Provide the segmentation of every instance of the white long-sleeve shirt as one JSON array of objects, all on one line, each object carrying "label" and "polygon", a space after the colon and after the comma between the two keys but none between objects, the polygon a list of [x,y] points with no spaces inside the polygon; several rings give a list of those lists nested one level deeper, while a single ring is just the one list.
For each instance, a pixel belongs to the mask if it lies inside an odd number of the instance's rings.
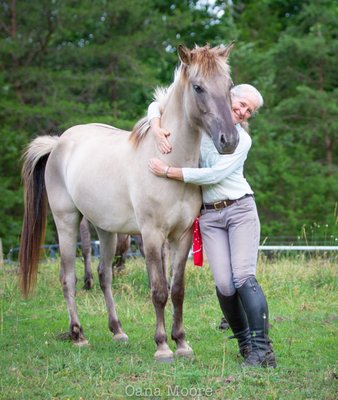
[{"label": "white long-sleeve shirt", "polygon": [[[203,133],[201,142],[199,168],[182,168],[183,178],[184,182],[196,184],[202,187],[203,203],[211,203],[228,199],[232,200],[237,199],[247,194],[254,194],[243,174],[244,164],[252,143],[250,136],[238,123],[236,127],[239,134],[239,143],[234,153],[225,155],[219,154],[213,143],[212,139],[205,133]],[[148,109],[148,121],[154,118],[162,116],[161,115],[159,102],[152,102]]]}]

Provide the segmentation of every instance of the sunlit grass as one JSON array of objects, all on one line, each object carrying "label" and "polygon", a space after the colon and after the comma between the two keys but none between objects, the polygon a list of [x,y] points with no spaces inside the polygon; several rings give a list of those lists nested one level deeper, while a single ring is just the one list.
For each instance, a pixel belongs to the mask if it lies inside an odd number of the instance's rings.
[{"label": "sunlit grass", "polygon": [[[217,330],[221,315],[216,299],[212,278],[208,267],[196,268],[189,260],[186,273],[185,321],[186,337],[195,352],[194,360],[178,359],[169,364],[158,364],[153,361],[155,318],[143,259],[128,259],[126,271],[114,279],[113,288],[118,314],[130,342],[126,344],[112,342],[108,326],[104,300],[96,276],[94,289],[89,292],[82,290],[82,263],[77,263],[78,287],[77,298],[78,310],[82,325],[90,346],[82,348],[75,347],[70,342],[60,340],[60,334],[68,330],[68,317],[58,277],[59,269],[58,263],[47,263],[40,266],[36,291],[29,300],[23,300],[18,290],[14,265],[6,265],[0,272],[0,355],[0,399],[86,399],[164,398],[261,399],[335,399],[336,379],[337,281],[334,259],[324,258],[290,257],[271,260],[262,256],[259,262],[258,277],[268,298],[270,310],[271,335],[279,366],[275,370],[255,369],[242,369],[235,341],[227,339],[230,333]],[[169,338],[171,325],[171,303],[166,308],[166,325]],[[174,343],[169,339],[169,344],[174,351]]]}]

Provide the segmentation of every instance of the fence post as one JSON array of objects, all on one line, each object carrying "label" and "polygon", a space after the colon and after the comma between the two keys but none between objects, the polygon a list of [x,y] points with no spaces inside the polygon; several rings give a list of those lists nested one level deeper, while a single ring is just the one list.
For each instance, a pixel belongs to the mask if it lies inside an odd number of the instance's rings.
[{"label": "fence post", "polygon": [[3,249],[2,244],[2,240],[0,237],[0,268],[3,268],[4,264]]}]

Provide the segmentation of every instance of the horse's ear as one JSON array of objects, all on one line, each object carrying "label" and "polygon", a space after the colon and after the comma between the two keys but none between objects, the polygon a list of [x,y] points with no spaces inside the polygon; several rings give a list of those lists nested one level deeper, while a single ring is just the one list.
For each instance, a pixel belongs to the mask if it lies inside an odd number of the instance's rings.
[{"label": "horse's ear", "polygon": [[187,65],[189,65],[191,60],[191,53],[189,49],[182,45],[179,45],[178,48],[178,52],[181,62]]},{"label": "horse's ear", "polygon": [[220,54],[221,56],[226,58],[229,57],[230,53],[232,50],[235,44],[235,41],[233,41],[229,43],[226,47],[221,50]]}]

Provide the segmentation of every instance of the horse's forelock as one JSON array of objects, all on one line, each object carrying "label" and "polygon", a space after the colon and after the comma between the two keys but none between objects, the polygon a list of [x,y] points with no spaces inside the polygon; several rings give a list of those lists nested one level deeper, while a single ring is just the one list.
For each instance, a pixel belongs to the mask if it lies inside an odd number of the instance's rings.
[{"label": "horse's forelock", "polygon": [[230,79],[230,67],[227,61],[227,57],[224,57],[224,49],[219,46],[212,48],[208,45],[201,47],[196,46],[190,53],[191,57],[191,61],[190,65],[182,64],[180,68],[183,79],[193,78],[199,76],[205,77],[209,77],[213,75],[218,74],[229,77]]}]

